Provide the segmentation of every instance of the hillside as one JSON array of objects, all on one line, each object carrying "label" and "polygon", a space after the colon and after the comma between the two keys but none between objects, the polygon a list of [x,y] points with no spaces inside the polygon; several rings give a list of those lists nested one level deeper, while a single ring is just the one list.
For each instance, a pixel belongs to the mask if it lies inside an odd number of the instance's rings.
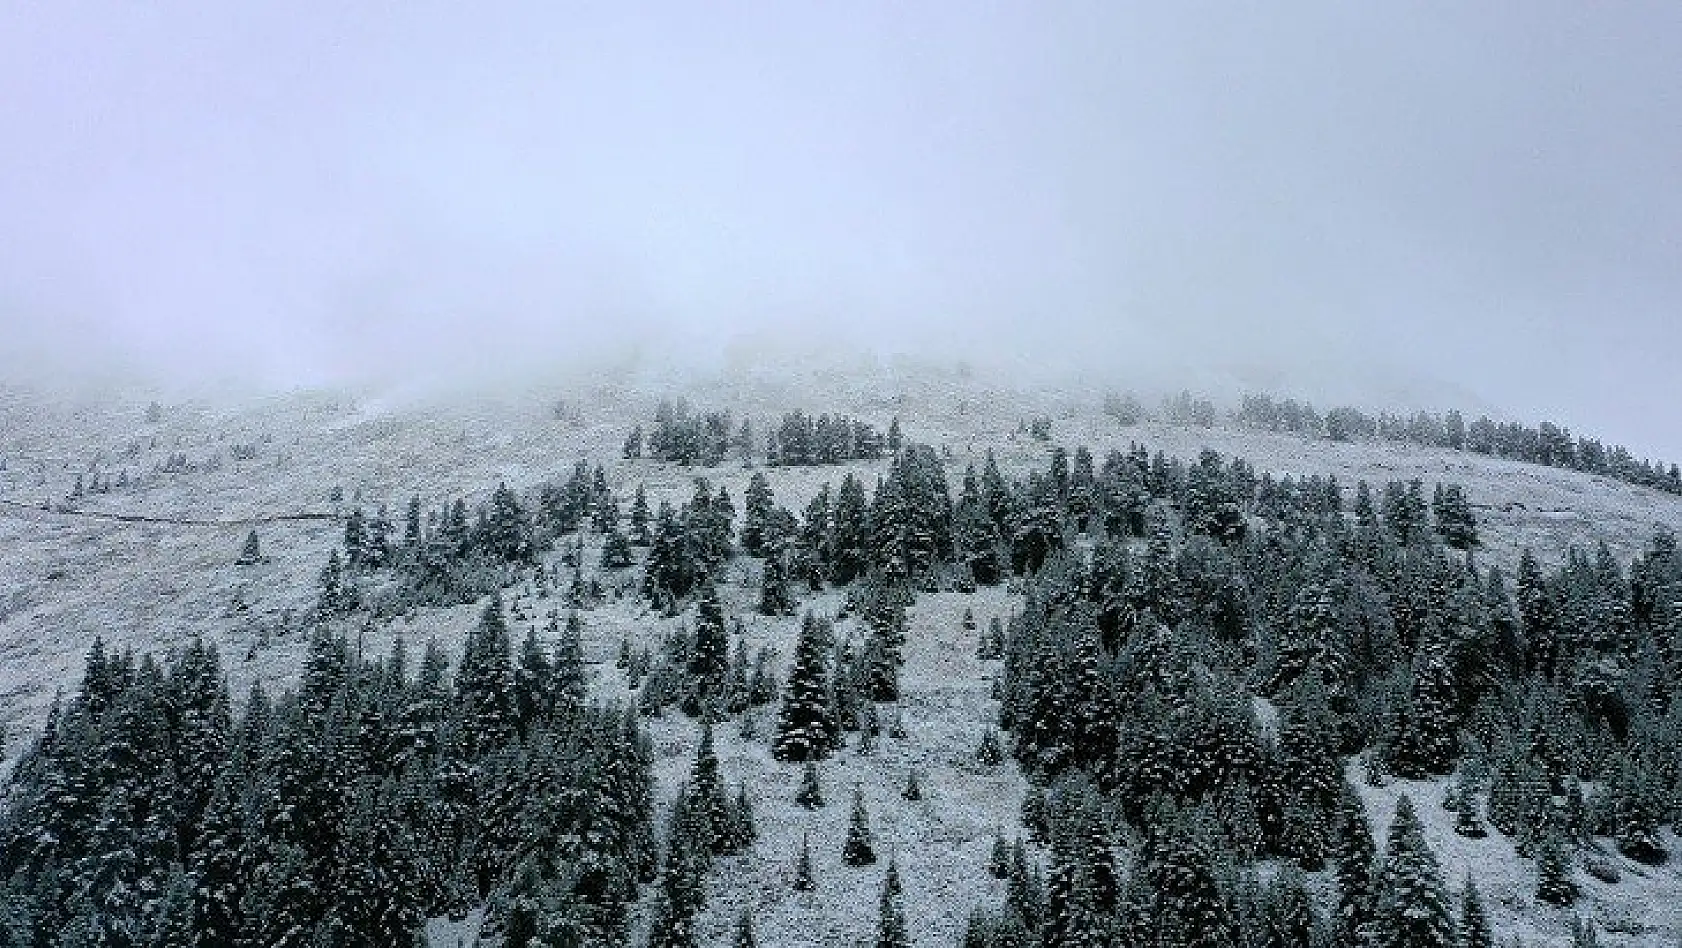
[{"label": "hillside", "polygon": [[[397,399],[370,393],[305,393],[230,402],[142,397],[102,395],[66,400],[12,388],[0,396],[0,703],[6,773],[42,723],[55,695],[77,688],[85,652],[96,634],[112,648],[163,653],[200,636],[219,646],[234,696],[259,680],[276,692],[295,683],[309,643],[303,619],[317,601],[316,576],[344,535],[340,515],[386,506],[395,521],[415,494],[430,507],[461,496],[476,503],[502,482],[525,499],[584,460],[603,466],[610,490],[624,499],[642,485],[651,503],[683,503],[700,475],[741,502],[753,471],[734,460],[710,469],[620,457],[627,431],[648,421],[659,398],[680,393],[699,409],[728,409],[763,433],[783,411],[842,412],[885,426],[897,415],[909,439],[933,446],[952,481],[992,450],[1007,478],[1045,469],[1052,444],[1088,447],[1096,458],[1134,442],[1192,463],[1205,448],[1277,476],[1335,475],[1348,501],[1357,480],[1463,484],[1480,523],[1478,561],[1512,571],[1526,547],[1549,569],[1602,543],[1626,566],[1662,525],[1682,532],[1682,498],[1595,476],[1452,451],[1385,443],[1340,443],[1233,428],[1116,424],[1089,394],[1017,389],[958,374],[903,370],[831,376],[800,384],[744,377],[681,389],[644,382],[515,395]],[[828,805],[810,812],[793,804],[800,768],[774,760],[762,736],[773,726],[776,707],[748,711],[758,738],[746,741],[735,723],[718,728],[719,764],[731,788],[742,782],[757,811],[759,840],[748,854],[723,858],[709,875],[709,896],[697,923],[701,945],[725,945],[742,908],[752,909],[760,945],[848,945],[872,937],[881,870],[843,867],[839,854],[852,788],[861,788],[884,863],[891,850],[903,875],[913,944],[957,945],[974,906],[999,904],[1006,885],[985,872],[995,834],[1018,835],[1026,782],[1013,761],[989,767],[975,761],[977,743],[1000,711],[991,689],[1000,665],[981,661],[961,616],[1008,620],[1025,606],[1020,585],[920,594],[910,607],[899,702],[906,738],[882,737],[868,754],[849,747],[820,767]],[[1362,791],[1380,845],[1399,791],[1411,793],[1453,890],[1475,873],[1498,932],[1533,944],[1566,943],[1570,913],[1536,903],[1533,868],[1499,835],[1472,842],[1453,835],[1440,781],[1394,781]],[[1682,935],[1682,847],[1666,832],[1672,862],[1649,868],[1606,850],[1623,877],[1616,885],[1579,876],[1586,895],[1575,908],[1600,920],[1603,944],[1669,945]],[[635,595],[611,595],[583,613],[584,649],[597,697],[626,696],[627,681],[613,661],[622,641],[649,647],[694,615],[661,616]],[[455,655],[484,605],[475,603],[342,623],[364,654],[382,655],[399,635],[412,644],[434,639]],[[730,563],[720,588],[727,615],[741,617],[747,644],[793,655],[799,619],[754,615],[761,567],[747,558]],[[672,710],[650,722],[662,808],[685,777],[698,739],[695,722]],[[768,471],[777,504],[799,514],[819,489],[854,471],[870,487],[889,465],[878,460]],[[556,604],[527,580],[504,593],[519,632]],[[816,892],[790,891],[794,860],[802,833],[812,838]],[[801,609],[834,616],[843,596],[833,589],[801,601]],[[235,563],[249,530],[260,537],[262,562]],[[78,476],[117,481],[109,491],[73,493]],[[466,930],[437,919],[431,929],[439,946]],[[912,772],[925,790],[921,801],[904,801],[900,792]],[[1050,418],[1050,441],[1033,438],[1022,424]],[[601,540],[589,535],[582,560],[593,571]],[[94,513],[156,518],[148,523],[93,517]],[[859,622],[849,617],[836,627],[843,639]],[[560,575],[558,549],[541,558]],[[648,924],[645,898],[634,930]],[[328,519],[271,520],[305,513]]]}]

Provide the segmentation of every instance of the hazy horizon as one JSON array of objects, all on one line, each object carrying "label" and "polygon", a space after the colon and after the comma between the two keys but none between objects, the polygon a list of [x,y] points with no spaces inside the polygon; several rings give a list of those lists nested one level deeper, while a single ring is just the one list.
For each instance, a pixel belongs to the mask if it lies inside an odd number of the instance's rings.
[{"label": "hazy horizon", "polygon": [[1014,365],[1042,376],[1188,385],[1214,378],[1328,400],[1380,401],[1408,391],[1419,403],[1560,423],[1666,461],[1682,460],[1682,319],[1682,6],[1655,4],[1179,5],[1132,9],[1119,4],[609,5],[202,5],[11,4],[0,24],[0,377],[115,372],[279,386],[464,377],[655,357],[715,366],[729,348],[822,345]]}]

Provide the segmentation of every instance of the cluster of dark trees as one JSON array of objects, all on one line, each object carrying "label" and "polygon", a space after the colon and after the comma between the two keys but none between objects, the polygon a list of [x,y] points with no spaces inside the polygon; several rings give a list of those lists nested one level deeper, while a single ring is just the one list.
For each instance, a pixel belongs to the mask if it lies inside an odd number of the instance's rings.
[{"label": "cluster of dark trees", "polygon": [[814,417],[800,411],[784,414],[778,426],[767,435],[766,461],[769,466],[802,466],[836,464],[850,461],[878,459],[889,453],[897,453],[902,445],[898,418],[894,419],[886,436],[865,422],[839,415],[824,414]]},{"label": "cluster of dark trees", "polygon": [[[687,465],[716,466],[731,456],[748,463],[755,459],[757,448],[751,423],[745,419],[737,426],[728,411],[693,412],[685,401],[660,401],[650,429],[637,424],[626,438],[622,455],[628,459],[648,458]],[[898,452],[903,445],[897,417],[885,435],[866,422],[838,414],[811,415],[799,410],[785,413],[766,435],[763,456],[768,466],[812,466],[878,459]]]},{"label": "cluster of dark trees", "polygon": [[493,600],[472,632],[453,677],[440,650],[430,645],[416,668],[401,642],[385,660],[365,660],[346,639],[317,628],[297,688],[274,697],[255,687],[236,715],[215,648],[196,642],[160,662],[92,646],[80,691],[53,709],[47,728],[15,769],[0,820],[0,944],[23,946],[386,946],[415,944],[424,919],[487,905],[492,927],[511,945],[622,945],[637,884],[654,876],[652,749],[633,712],[588,704],[577,626],[551,618],[547,643],[531,631],[516,650],[499,602]]},{"label": "cluster of dark trees", "polygon": [[[1407,415],[1384,413],[1372,414],[1347,405],[1319,413],[1310,402],[1248,394],[1227,417],[1233,424],[1272,431],[1283,431],[1340,441],[1376,439],[1464,451],[1596,474],[1672,493],[1682,494],[1682,467],[1638,459],[1625,447],[1574,434],[1567,428],[1545,420],[1533,426],[1511,421],[1498,422],[1483,415],[1469,422],[1457,409],[1440,414],[1422,411]],[[1164,400],[1160,415],[1169,422],[1211,427],[1222,417],[1212,402],[1184,392]],[[1125,424],[1138,424],[1147,414],[1135,397],[1111,395],[1105,398],[1105,411]]]},{"label": "cluster of dark trees", "polygon": [[743,461],[751,460],[754,449],[752,427],[746,420],[735,428],[730,412],[721,410],[694,413],[685,400],[661,400],[657,407],[651,429],[645,434],[641,425],[634,427],[624,445],[623,456],[628,459],[648,457],[654,460],[690,465],[716,466],[733,454]]},{"label": "cluster of dark trees", "polygon": [[579,461],[565,479],[542,483],[528,502],[501,483],[485,501],[470,509],[460,497],[428,512],[417,495],[408,502],[401,525],[394,524],[383,507],[370,516],[358,507],[347,516],[341,546],[332,550],[319,576],[320,616],[341,616],[360,610],[389,615],[414,606],[456,605],[475,601],[507,585],[565,537],[588,528],[603,535],[602,565],[613,570],[632,565],[632,546],[649,545],[652,514],[640,485],[627,516],[622,515],[619,499],[608,486],[602,466]]},{"label": "cluster of dark trees", "polygon": [[[1429,505],[1419,484],[1388,484],[1377,500],[1363,483],[1346,511],[1335,483],[1323,478],[1273,484],[1207,454],[1181,478],[1141,479],[1150,498],[1143,547],[1101,535],[1090,554],[1056,550],[1029,581],[1025,609],[1009,625],[998,693],[1012,751],[1032,782],[1023,821],[1048,847],[1050,869],[1015,869],[1006,904],[976,915],[969,944],[1120,944],[1165,945],[1469,944],[1460,933],[1411,806],[1398,810],[1387,850],[1376,860],[1358,793],[1346,776],[1353,755],[1368,781],[1451,776],[1446,802],[1465,836],[1500,832],[1535,862],[1537,898],[1561,905],[1574,900],[1577,856],[1592,836],[1606,839],[1631,860],[1663,862],[1660,828],[1682,819],[1682,689],[1682,556],[1666,531],[1627,569],[1603,547],[1547,571],[1527,552],[1513,577],[1454,551],[1477,525],[1447,486]],[[1303,895],[1300,873],[1335,869],[1337,903],[1325,914]],[[1250,866],[1274,859],[1296,868],[1259,888]],[[1232,530],[1219,512],[1231,503],[1246,514],[1247,530]],[[1132,846],[1131,870],[1124,874],[1111,849],[1124,841]],[[1265,729],[1254,709],[1259,696],[1277,711]],[[1469,886],[1463,913],[1482,913]],[[1614,873],[1598,858],[1584,868]]]}]

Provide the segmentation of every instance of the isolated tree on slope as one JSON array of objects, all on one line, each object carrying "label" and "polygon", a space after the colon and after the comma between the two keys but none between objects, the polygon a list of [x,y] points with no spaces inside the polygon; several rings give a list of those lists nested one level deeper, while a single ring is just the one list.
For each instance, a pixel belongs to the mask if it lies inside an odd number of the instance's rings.
[{"label": "isolated tree on slope", "polygon": [[807,761],[825,758],[836,745],[839,734],[829,698],[830,687],[828,657],[830,647],[827,631],[820,621],[808,614],[803,622],[786,682],[773,753],[779,761]]},{"label": "isolated tree on slope", "polygon": [[902,889],[896,860],[891,858],[886,873],[879,901],[879,916],[874,948],[910,948],[910,940],[907,930],[905,915],[901,903]]}]

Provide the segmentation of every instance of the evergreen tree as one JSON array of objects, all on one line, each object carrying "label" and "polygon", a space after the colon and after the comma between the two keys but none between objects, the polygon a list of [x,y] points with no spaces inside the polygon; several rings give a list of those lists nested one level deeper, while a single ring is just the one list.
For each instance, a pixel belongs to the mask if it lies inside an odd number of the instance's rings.
[{"label": "evergreen tree", "polygon": [[875,863],[876,857],[861,789],[855,789],[854,799],[846,838],[842,851],[842,860],[847,865],[856,867]]},{"label": "evergreen tree", "polygon": [[802,781],[794,801],[808,809],[815,809],[824,805],[824,800],[815,761],[807,759],[802,772]]},{"label": "evergreen tree", "polygon": [[744,494],[744,517],[738,540],[744,552],[753,556],[764,556],[769,552],[765,544],[767,530],[775,503],[769,482],[763,472],[754,472]]},{"label": "evergreen tree", "polygon": [[1399,798],[1394,818],[1389,829],[1385,851],[1374,875],[1373,888],[1374,896],[1370,943],[1378,948],[1449,948],[1454,938],[1454,925],[1437,862],[1423,836],[1423,831],[1410,799],[1405,794]]},{"label": "evergreen tree", "polygon": [[[519,659],[513,674],[513,689],[516,727],[521,736],[528,734],[533,724],[540,716],[548,714],[555,706],[554,671],[551,661],[537,635],[535,626],[529,626],[521,645]],[[552,636],[557,630],[555,620],[551,615],[549,630]]]},{"label": "evergreen tree", "polygon": [[796,891],[807,892],[814,891],[816,887],[813,875],[809,844],[809,835],[803,832],[797,863],[793,887]]},{"label": "evergreen tree", "polygon": [[761,575],[761,592],[757,608],[759,614],[769,616],[787,616],[795,613],[795,601],[789,590],[785,552],[779,549],[765,551],[765,560]]},{"label": "evergreen tree", "polygon": [[698,594],[694,637],[688,660],[688,685],[683,704],[685,712],[692,715],[700,715],[714,703],[724,698],[729,662],[728,642],[724,616],[715,588],[710,580],[703,580]]},{"label": "evergreen tree", "polygon": [[908,801],[915,802],[921,800],[923,795],[916,773],[914,770],[908,773],[906,784],[902,792],[902,797]]},{"label": "evergreen tree", "polygon": [[1574,902],[1578,894],[1578,887],[1573,877],[1572,859],[1559,832],[1551,828],[1543,834],[1537,845],[1535,857],[1538,878],[1536,896],[1540,901],[1557,906],[1565,906]]},{"label": "evergreen tree", "polygon": [[236,561],[236,565],[253,565],[261,562],[262,558],[257,534],[255,530],[250,530],[241,551]]},{"label": "evergreen tree", "polygon": [[1265,901],[1266,948],[1309,948],[1317,944],[1320,925],[1302,873],[1294,867],[1287,866],[1281,870],[1267,889]]},{"label": "evergreen tree", "polygon": [[1491,926],[1478,891],[1472,879],[1468,877],[1462,894],[1460,914],[1453,948],[1493,948],[1494,942]]},{"label": "evergreen tree", "polygon": [[606,533],[603,545],[600,561],[601,568],[612,570],[623,569],[633,564],[631,543],[624,533],[615,526]]},{"label": "evergreen tree", "polygon": [[874,948],[910,948],[910,939],[907,931],[905,915],[901,903],[902,888],[895,858],[890,858],[880,897],[878,923]]},{"label": "evergreen tree", "polygon": [[463,743],[470,754],[481,753],[502,746],[516,733],[516,714],[510,657],[509,635],[500,598],[494,595],[481,614],[480,622],[469,632],[456,678],[457,701],[461,718]]},{"label": "evergreen tree", "polygon": [[835,746],[840,733],[829,701],[828,631],[820,621],[808,614],[803,621],[785,688],[773,751],[779,761],[809,761],[824,758]]},{"label": "evergreen tree", "polygon": [[629,542],[635,546],[648,546],[651,541],[650,527],[651,517],[649,505],[643,485],[639,483],[634,494],[629,517]]},{"label": "evergreen tree", "polygon": [[732,948],[758,948],[752,917],[750,910],[744,908],[738,919],[732,938]]},{"label": "evergreen tree", "polygon": [[1340,943],[1354,945],[1360,943],[1372,920],[1375,894],[1372,874],[1376,856],[1376,849],[1364,806],[1354,788],[1345,781],[1336,807],[1334,842],[1335,872],[1338,890],[1334,928]]}]

